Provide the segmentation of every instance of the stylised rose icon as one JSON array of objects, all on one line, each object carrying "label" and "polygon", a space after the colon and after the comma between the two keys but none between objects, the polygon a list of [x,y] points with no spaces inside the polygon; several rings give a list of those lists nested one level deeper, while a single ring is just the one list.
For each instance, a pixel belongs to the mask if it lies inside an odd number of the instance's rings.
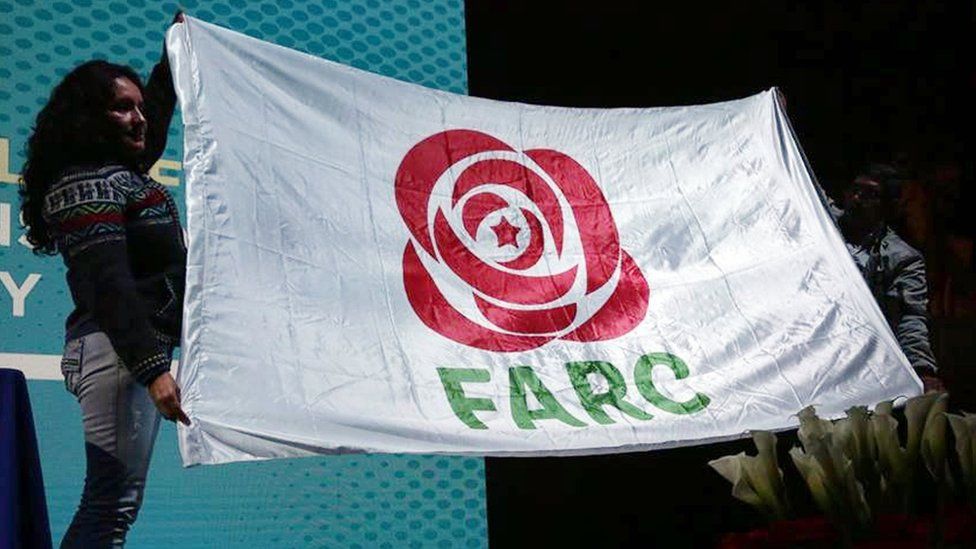
[{"label": "stylised rose icon", "polygon": [[519,153],[498,139],[474,130],[450,130],[427,137],[412,148],[401,162],[396,177],[395,191],[398,208],[411,234],[402,259],[406,294],[417,315],[429,328],[454,341],[477,348],[494,351],[521,351],[536,348],[556,339],[588,342],[612,339],[630,331],[645,317],[650,288],[632,258],[620,248],[617,229],[606,200],[594,180],[581,165],[561,152],[537,148]]}]

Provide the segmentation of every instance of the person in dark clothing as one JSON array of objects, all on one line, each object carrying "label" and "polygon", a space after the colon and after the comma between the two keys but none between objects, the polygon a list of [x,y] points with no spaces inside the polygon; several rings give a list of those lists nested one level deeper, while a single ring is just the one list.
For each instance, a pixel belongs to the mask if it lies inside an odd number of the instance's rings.
[{"label": "person in dark clothing", "polygon": [[843,211],[830,204],[853,258],[890,325],[904,353],[928,390],[942,390],[942,384],[937,375],[935,360],[930,346],[927,309],[928,301],[924,256],[898,236],[890,226],[890,221],[897,215],[902,179],[896,168],[883,164],[872,164],[861,170],[843,193]]},{"label": "person in dark clothing", "polygon": [[66,321],[65,346],[61,366],[67,388],[80,402],[85,433],[87,472],[80,504],[61,547],[121,547],[141,505],[147,471],[160,416],[190,424],[180,405],[180,390],[169,371],[173,349],[180,342],[186,251],[176,206],[168,190],[145,174],[162,154],[176,99],[165,50],[144,88],[133,69],[103,61],[90,61],[75,68],[57,85],[39,114],[28,142],[21,193],[27,238],[37,254],[61,255],[67,268],[67,281],[75,308]]}]

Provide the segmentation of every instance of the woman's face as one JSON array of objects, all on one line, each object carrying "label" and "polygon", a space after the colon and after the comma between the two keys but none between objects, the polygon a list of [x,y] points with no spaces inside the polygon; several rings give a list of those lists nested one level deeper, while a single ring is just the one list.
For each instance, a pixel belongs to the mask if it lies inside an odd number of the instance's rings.
[{"label": "woman's face", "polygon": [[125,158],[134,158],[140,156],[145,149],[146,123],[143,113],[143,97],[138,86],[126,77],[117,77],[114,82],[114,94],[108,108],[108,117],[110,132],[110,140]]}]

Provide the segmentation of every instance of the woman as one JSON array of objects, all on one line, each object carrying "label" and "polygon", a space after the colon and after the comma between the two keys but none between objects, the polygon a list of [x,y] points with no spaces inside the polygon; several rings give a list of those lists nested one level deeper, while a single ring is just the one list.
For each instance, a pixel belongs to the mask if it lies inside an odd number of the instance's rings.
[{"label": "woman", "polygon": [[145,174],[162,154],[176,98],[165,51],[144,89],[133,69],[103,61],[84,62],[63,78],[38,116],[27,146],[27,158],[22,177],[22,212],[35,253],[62,256],[75,309],[67,318],[62,370],[67,388],[81,405],[86,444],[87,472],[81,502],[61,547],[121,547],[141,505],[146,475],[160,416],[190,424],[181,408],[179,389],[169,371],[173,347],[179,343],[186,251],[174,201],[166,189]]}]

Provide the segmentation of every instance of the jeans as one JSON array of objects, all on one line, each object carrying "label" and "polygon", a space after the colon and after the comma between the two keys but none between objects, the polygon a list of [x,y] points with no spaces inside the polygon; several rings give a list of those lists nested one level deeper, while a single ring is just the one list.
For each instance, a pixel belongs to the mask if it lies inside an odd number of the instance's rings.
[{"label": "jeans", "polygon": [[62,548],[84,548],[123,547],[128,530],[135,520],[142,501],[149,462],[161,417],[148,393],[147,388],[137,383],[122,365],[107,336],[101,331],[66,342],[61,366],[67,390],[77,397],[82,412],[86,453],[86,477],[79,507],[61,543]]}]

